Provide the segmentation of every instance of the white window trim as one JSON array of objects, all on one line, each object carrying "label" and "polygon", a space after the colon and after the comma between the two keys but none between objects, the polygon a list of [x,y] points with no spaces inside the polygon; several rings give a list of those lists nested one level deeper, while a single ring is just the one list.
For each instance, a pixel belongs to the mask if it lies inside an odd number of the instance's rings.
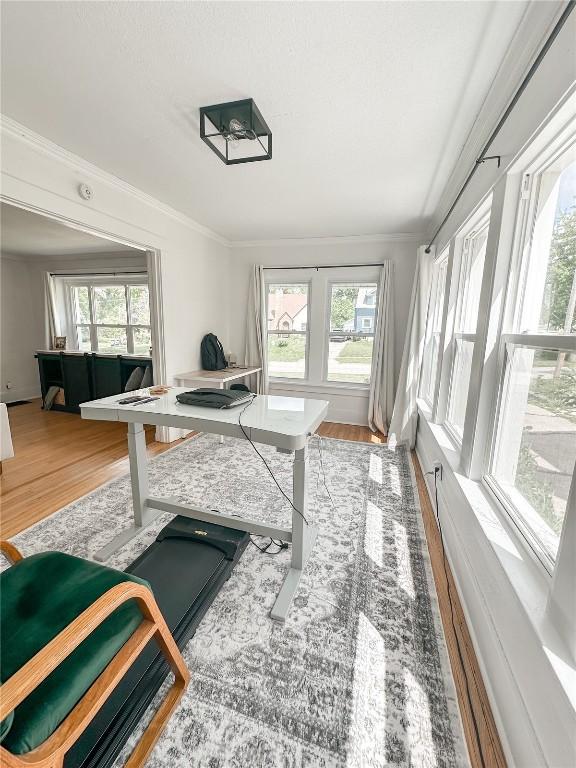
[{"label": "white window trim", "polygon": [[[517,166],[517,171],[502,180],[501,227],[504,231],[504,240],[510,255],[497,254],[509,268],[505,276],[501,275],[491,288],[492,295],[502,292],[505,298],[497,330],[492,332],[491,345],[497,363],[493,374],[497,386],[484,385],[495,393],[489,412],[489,428],[476,448],[477,456],[474,468],[485,486],[504,510],[519,532],[519,538],[524,548],[549,579],[558,569],[561,550],[571,549],[562,546],[567,526],[565,521],[560,539],[556,561],[554,561],[512,503],[505,489],[501,488],[492,473],[497,446],[508,367],[509,351],[511,347],[529,348],[537,350],[548,349],[569,352],[576,351],[576,335],[570,334],[532,332],[518,333],[504,332],[506,328],[517,327],[530,257],[526,258],[527,246],[532,236],[532,228],[538,196],[539,176],[564,152],[576,142],[574,131],[569,135],[564,128],[532,158],[528,164]],[[573,474],[569,498],[575,498],[576,465]],[[576,513],[567,503],[565,516]],[[572,546],[572,556],[576,556],[576,547]]]},{"label": "white window trim", "polygon": [[[329,349],[329,343],[332,335],[342,335],[345,333],[352,338],[375,338],[375,325],[372,331],[368,333],[353,331],[349,332],[330,331],[332,287],[337,285],[372,284],[376,285],[376,295],[378,295],[379,284],[378,280],[366,280],[353,276],[348,279],[339,278],[327,280],[325,290],[325,297],[326,309],[323,330],[323,349],[322,384],[329,386],[335,386],[339,388],[348,388],[353,387],[368,390],[371,383],[367,383],[348,381],[334,381],[328,379]],[[377,315],[377,304],[374,304],[375,310]]]},{"label": "white window trim", "polygon": [[274,388],[296,391],[300,389],[318,393],[326,392],[367,397],[370,385],[351,382],[328,381],[326,377],[328,352],[326,328],[327,316],[329,319],[329,284],[372,283],[378,285],[380,274],[379,264],[372,267],[326,268],[316,271],[309,268],[295,269],[271,269],[265,272],[266,297],[269,285],[296,284],[309,284],[307,335],[308,333],[306,379],[270,376],[270,383]]},{"label": "white window trim", "polygon": [[[98,352],[97,327],[122,328],[126,329],[127,345],[127,354],[134,354],[134,342],[133,331],[139,329],[147,329],[151,332],[151,324],[130,324],[130,298],[128,288],[130,286],[144,285],[149,286],[148,276],[144,273],[131,274],[127,273],[122,275],[115,274],[110,276],[85,274],[72,277],[61,278],[65,293],[65,303],[66,325],[69,330],[71,349],[79,349],[77,330],[80,327],[89,328],[90,336],[91,352]],[[119,285],[124,286],[127,316],[127,323],[106,324],[102,323],[76,323],[72,297],[72,287],[88,286],[88,293],[91,319],[94,320],[93,299],[92,287],[101,285]]]},{"label": "white window trim", "polygon": [[574,473],[552,578],[550,574],[551,567],[519,530],[503,499],[492,490],[486,476],[491,463],[506,362],[506,345],[511,343],[533,347],[573,351],[573,336],[567,339],[561,334],[524,333],[512,334],[503,332],[514,325],[510,309],[517,306],[516,295],[522,276],[518,274],[529,217],[530,197],[523,204],[523,183],[527,174],[543,169],[574,140],[574,115],[568,115],[560,128],[548,124],[544,130],[548,137],[540,135],[496,185],[476,209],[478,215],[491,196],[490,224],[480,298],[480,305],[462,445],[457,445],[445,422],[448,372],[451,368],[451,346],[453,334],[455,282],[454,275],[458,274],[458,239],[466,224],[448,240],[449,248],[447,283],[444,299],[443,336],[438,386],[433,404],[420,397],[419,408],[423,417],[441,438],[441,450],[453,470],[481,487],[508,526],[518,545],[527,555],[548,585],[547,613],[549,621],[553,612],[556,625],[566,641],[576,629],[576,619],[567,605],[572,599],[573,564],[576,560],[576,537],[567,533],[576,531],[576,467]]},{"label": "white window trim", "polygon": [[462,287],[464,260],[467,252],[465,248],[467,242],[471,242],[475,235],[487,228],[488,234],[483,270],[482,288],[484,284],[484,278],[489,261],[488,250],[490,242],[491,226],[492,195],[489,195],[463,225],[454,238],[453,262],[451,275],[450,298],[450,312],[447,318],[444,349],[444,358],[442,366],[442,375],[445,379],[441,411],[436,414],[444,424],[452,439],[460,450],[464,449],[465,440],[469,442],[470,429],[466,429],[466,420],[471,401],[475,403],[479,396],[478,381],[473,380],[472,368],[468,390],[465,420],[461,436],[457,427],[451,423],[448,416],[452,391],[454,367],[456,358],[456,340],[460,338],[474,343],[473,358],[476,351],[481,321],[482,301],[480,296],[475,333],[461,333],[456,331],[459,308],[458,296]]},{"label": "white window trim", "polygon": [[419,386],[419,396],[433,414],[437,405],[443,357],[444,338],[446,323],[446,295],[449,289],[451,272],[451,248],[447,246],[436,254],[432,267],[432,278],[430,284],[430,291],[426,313],[425,338],[427,338],[429,323],[433,323],[436,310],[436,303],[438,287],[439,274],[445,262],[446,265],[446,273],[443,291],[443,302],[440,311],[440,330],[436,332],[432,329],[432,335],[438,333],[438,357],[436,363],[436,370],[433,384],[426,393]]}]

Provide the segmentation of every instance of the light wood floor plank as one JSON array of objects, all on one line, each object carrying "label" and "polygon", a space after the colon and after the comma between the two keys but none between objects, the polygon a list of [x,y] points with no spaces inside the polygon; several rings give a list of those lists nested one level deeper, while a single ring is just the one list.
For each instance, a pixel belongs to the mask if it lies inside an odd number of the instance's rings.
[{"label": "light wood floor plank", "polygon": [[[15,458],[4,463],[0,483],[0,524],[2,539],[10,537],[101,485],[128,472],[126,425],[116,423],[82,420],[79,416],[58,412],[45,412],[40,409],[40,400],[8,409],[15,449]],[[415,454],[412,454],[427,538],[443,624],[467,742],[473,768],[505,768],[506,763],[455,584],[448,566],[455,626],[460,645],[463,664],[460,660],[453,627],[439,534],[421,468]],[[371,432],[365,427],[324,422],[318,431],[321,435],[337,439],[379,443],[385,442],[385,437]],[[146,430],[149,456],[159,454],[175,445],[154,442],[154,432],[152,428]],[[479,740],[476,736],[472,715],[472,707],[476,715]],[[470,693],[471,707],[468,698],[466,679]]]}]

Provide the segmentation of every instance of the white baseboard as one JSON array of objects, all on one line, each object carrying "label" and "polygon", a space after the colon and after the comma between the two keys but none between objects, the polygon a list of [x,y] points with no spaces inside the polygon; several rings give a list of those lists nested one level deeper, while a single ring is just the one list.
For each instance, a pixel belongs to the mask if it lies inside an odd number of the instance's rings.
[{"label": "white baseboard", "polygon": [[5,390],[0,390],[0,402],[7,403],[23,400],[30,400],[40,398],[41,396],[40,388],[36,386],[34,387],[29,387]]}]

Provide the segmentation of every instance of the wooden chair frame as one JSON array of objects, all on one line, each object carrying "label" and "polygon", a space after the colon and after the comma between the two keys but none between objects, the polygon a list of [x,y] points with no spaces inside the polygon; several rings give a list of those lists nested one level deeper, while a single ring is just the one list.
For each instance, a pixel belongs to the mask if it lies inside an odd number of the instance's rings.
[{"label": "wooden chair frame", "polygon": [[[133,582],[124,582],[110,589],[80,615],[0,687],[0,721],[6,717],[116,609],[129,600],[136,600],[143,615],[143,620],[128,640],[52,735],[34,750],[20,755],[12,754],[0,745],[0,765],[6,768],[61,768],[67,751],[77,740],[98,712],[131,665],[153,637],[156,641],[175,675],[174,682],[128,759],[124,768],[139,768],[146,760],[188,685],[190,674],[150,590],[144,586]],[[22,559],[21,553],[10,542],[0,542],[0,550],[12,564]]]}]

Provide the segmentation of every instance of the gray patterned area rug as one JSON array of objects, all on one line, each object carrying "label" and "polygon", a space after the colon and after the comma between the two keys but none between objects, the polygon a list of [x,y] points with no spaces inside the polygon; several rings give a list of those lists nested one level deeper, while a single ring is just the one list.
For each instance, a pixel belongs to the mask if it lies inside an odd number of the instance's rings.
[{"label": "gray patterned area rug", "polygon": [[[320,534],[285,626],[272,621],[268,615],[289,563],[289,550],[270,557],[249,546],[183,654],[192,674],[191,685],[149,760],[148,768],[381,768],[388,765],[421,768],[468,766],[468,760],[443,636],[410,457],[403,448],[313,438],[310,451],[309,516],[320,525]],[[156,458],[150,465],[151,493],[214,506],[227,511],[241,510],[278,525],[289,526],[290,510],[250,444],[203,434]],[[127,476],[101,487],[15,538],[25,554],[52,548],[88,558],[130,521],[130,483]],[[109,561],[122,568],[134,559],[171,517],[166,515]],[[260,447],[287,493],[291,488],[291,457]]]}]

